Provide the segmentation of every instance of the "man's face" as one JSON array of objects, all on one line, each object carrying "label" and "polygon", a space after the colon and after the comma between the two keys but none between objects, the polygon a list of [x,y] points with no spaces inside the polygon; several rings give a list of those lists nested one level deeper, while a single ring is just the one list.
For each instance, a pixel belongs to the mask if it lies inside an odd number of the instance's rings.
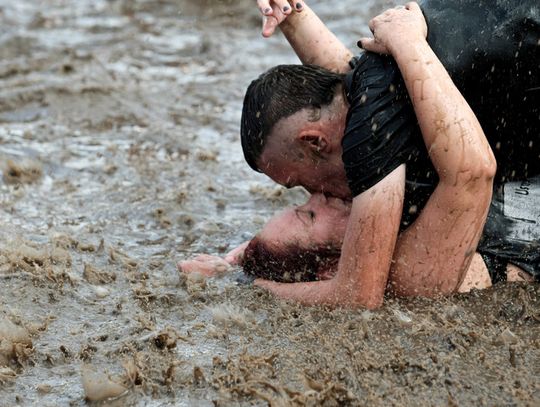
[{"label": "man's face", "polygon": [[322,193],[343,199],[349,199],[351,194],[347,182],[340,152],[336,150],[325,156],[316,156],[307,142],[295,137],[306,123],[305,112],[301,111],[285,119],[279,121],[274,128],[268,139],[264,150],[258,162],[259,169],[273,180],[286,187],[303,186],[309,193]]},{"label": "man's face", "polygon": [[262,171],[274,181],[288,188],[299,186],[303,186],[309,193],[322,192],[329,192],[322,181],[322,174],[320,174],[320,168],[311,160],[306,157],[300,152],[298,152],[294,146],[289,146],[288,150],[285,148],[277,150],[267,147],[261,157],[259,167]]}]

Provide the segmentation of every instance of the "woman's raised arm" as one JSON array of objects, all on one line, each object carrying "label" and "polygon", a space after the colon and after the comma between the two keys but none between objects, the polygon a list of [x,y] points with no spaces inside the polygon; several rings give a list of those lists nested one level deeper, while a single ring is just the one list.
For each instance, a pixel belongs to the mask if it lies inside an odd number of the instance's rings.
[{"label": "woman's raised arm", "polygon": [[398,64],[411,98],[428,152],[439,177],[439,184],[415,222],[398,239],[389,281],[391,290],[398,295],[418,295],[431,296],[451,293],[459,286],[469,265],[481,235],[491,200],[493,179],[496,169],[495,159],[482,129],[474,113],[453,83],[445,69],[425,40],[427,30],[422,12],[416,3],[408,3],[406,7],[392,9],[370,21],[370,27],[374,33],[374,39],[361,39],[365,49],[391,53]]},{"label": "woman's raised arm", "polygon": [[[258,5],[263,15],[263,36],[268,37],[272,35],[278,25],[303,64],[313,64],[337,72],[345,72],[350,70],[349,62],[353,54],[325,25],[308,5],[303,2],[291,1],[291,5],[285,0],[258,0]],[[297,7],[298,3],[302,7]],[[288,7],[287,11],[283,10]],[[290,6],[294,3],[294,7]]]}]

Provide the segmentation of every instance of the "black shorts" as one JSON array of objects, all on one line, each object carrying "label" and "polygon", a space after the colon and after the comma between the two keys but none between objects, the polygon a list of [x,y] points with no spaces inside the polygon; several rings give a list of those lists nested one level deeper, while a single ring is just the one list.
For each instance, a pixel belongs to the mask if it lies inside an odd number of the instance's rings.
[{"label": "black shorts", "polygon": [[484,259],[493,282],[504,281],[506,277],[506,268],[509,263],[521,268],[534,277],[535,281],[540,281],[540,174],[524,181],[508,182],[496,187],[482,238],[478,247],[478,251]]}]

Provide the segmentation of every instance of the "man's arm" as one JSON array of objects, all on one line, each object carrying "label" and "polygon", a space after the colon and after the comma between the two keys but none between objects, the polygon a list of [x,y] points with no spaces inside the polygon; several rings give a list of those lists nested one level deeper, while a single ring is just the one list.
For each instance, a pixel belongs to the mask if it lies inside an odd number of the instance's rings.
[{"label": "man's arm", "polygon": [[[263,14],[263,36],[267,37],[271,36],[278,25],[303,64],[314,64],[336,72],[346,72],[350,69],[349,62],[353,55],[337,37],[330,31],[309,6],[304,3],[302,7],[293,9],[289,6],[287,13],[283,12],[284,4],[289,5],[285,0],[258,0],[258,4]],[[272,9],[272,13],[264,13],[267,9]]]}]

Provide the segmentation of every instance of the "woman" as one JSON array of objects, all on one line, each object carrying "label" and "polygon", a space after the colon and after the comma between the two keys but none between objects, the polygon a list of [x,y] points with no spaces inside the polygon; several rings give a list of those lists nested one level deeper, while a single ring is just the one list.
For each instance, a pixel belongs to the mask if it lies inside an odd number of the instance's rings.
[{"label": "woman", "polygon": [[[246,274],[259,278],[283,282],[290,282],[324,280],[331,278],[336,272],[343,238],[350,210],[350,203],[336,198],[328,198],[321,194],[315,194],[303,205],[287,209],[272,217],[265,225],[259,234],[250,241],[234,249],[223,258],[217,256],[201,255],[193,259],[179,262],[178,267],[182,272],[203,274],[208,277],[219,275],[228,270],[234,265],[240,265]],[[474,288],[481,289],[489,287],[496,281],[533,281],[535,277],[513,264],[508,264],[503,275],[499,273],[491,275],[481,254],[477,252],[456,292],[467,292]],[[492,213],[485,228],[491,228],[501,221],[500,214]],[[479,251],[485,250],[491,244],[487,238],[480,243]],[[393,291],[392,277],[389,282],[387,294],[400,294]],[[401,295],[415,295],[412,291]],[[538,280],[540,275],[535,275]]]}]

